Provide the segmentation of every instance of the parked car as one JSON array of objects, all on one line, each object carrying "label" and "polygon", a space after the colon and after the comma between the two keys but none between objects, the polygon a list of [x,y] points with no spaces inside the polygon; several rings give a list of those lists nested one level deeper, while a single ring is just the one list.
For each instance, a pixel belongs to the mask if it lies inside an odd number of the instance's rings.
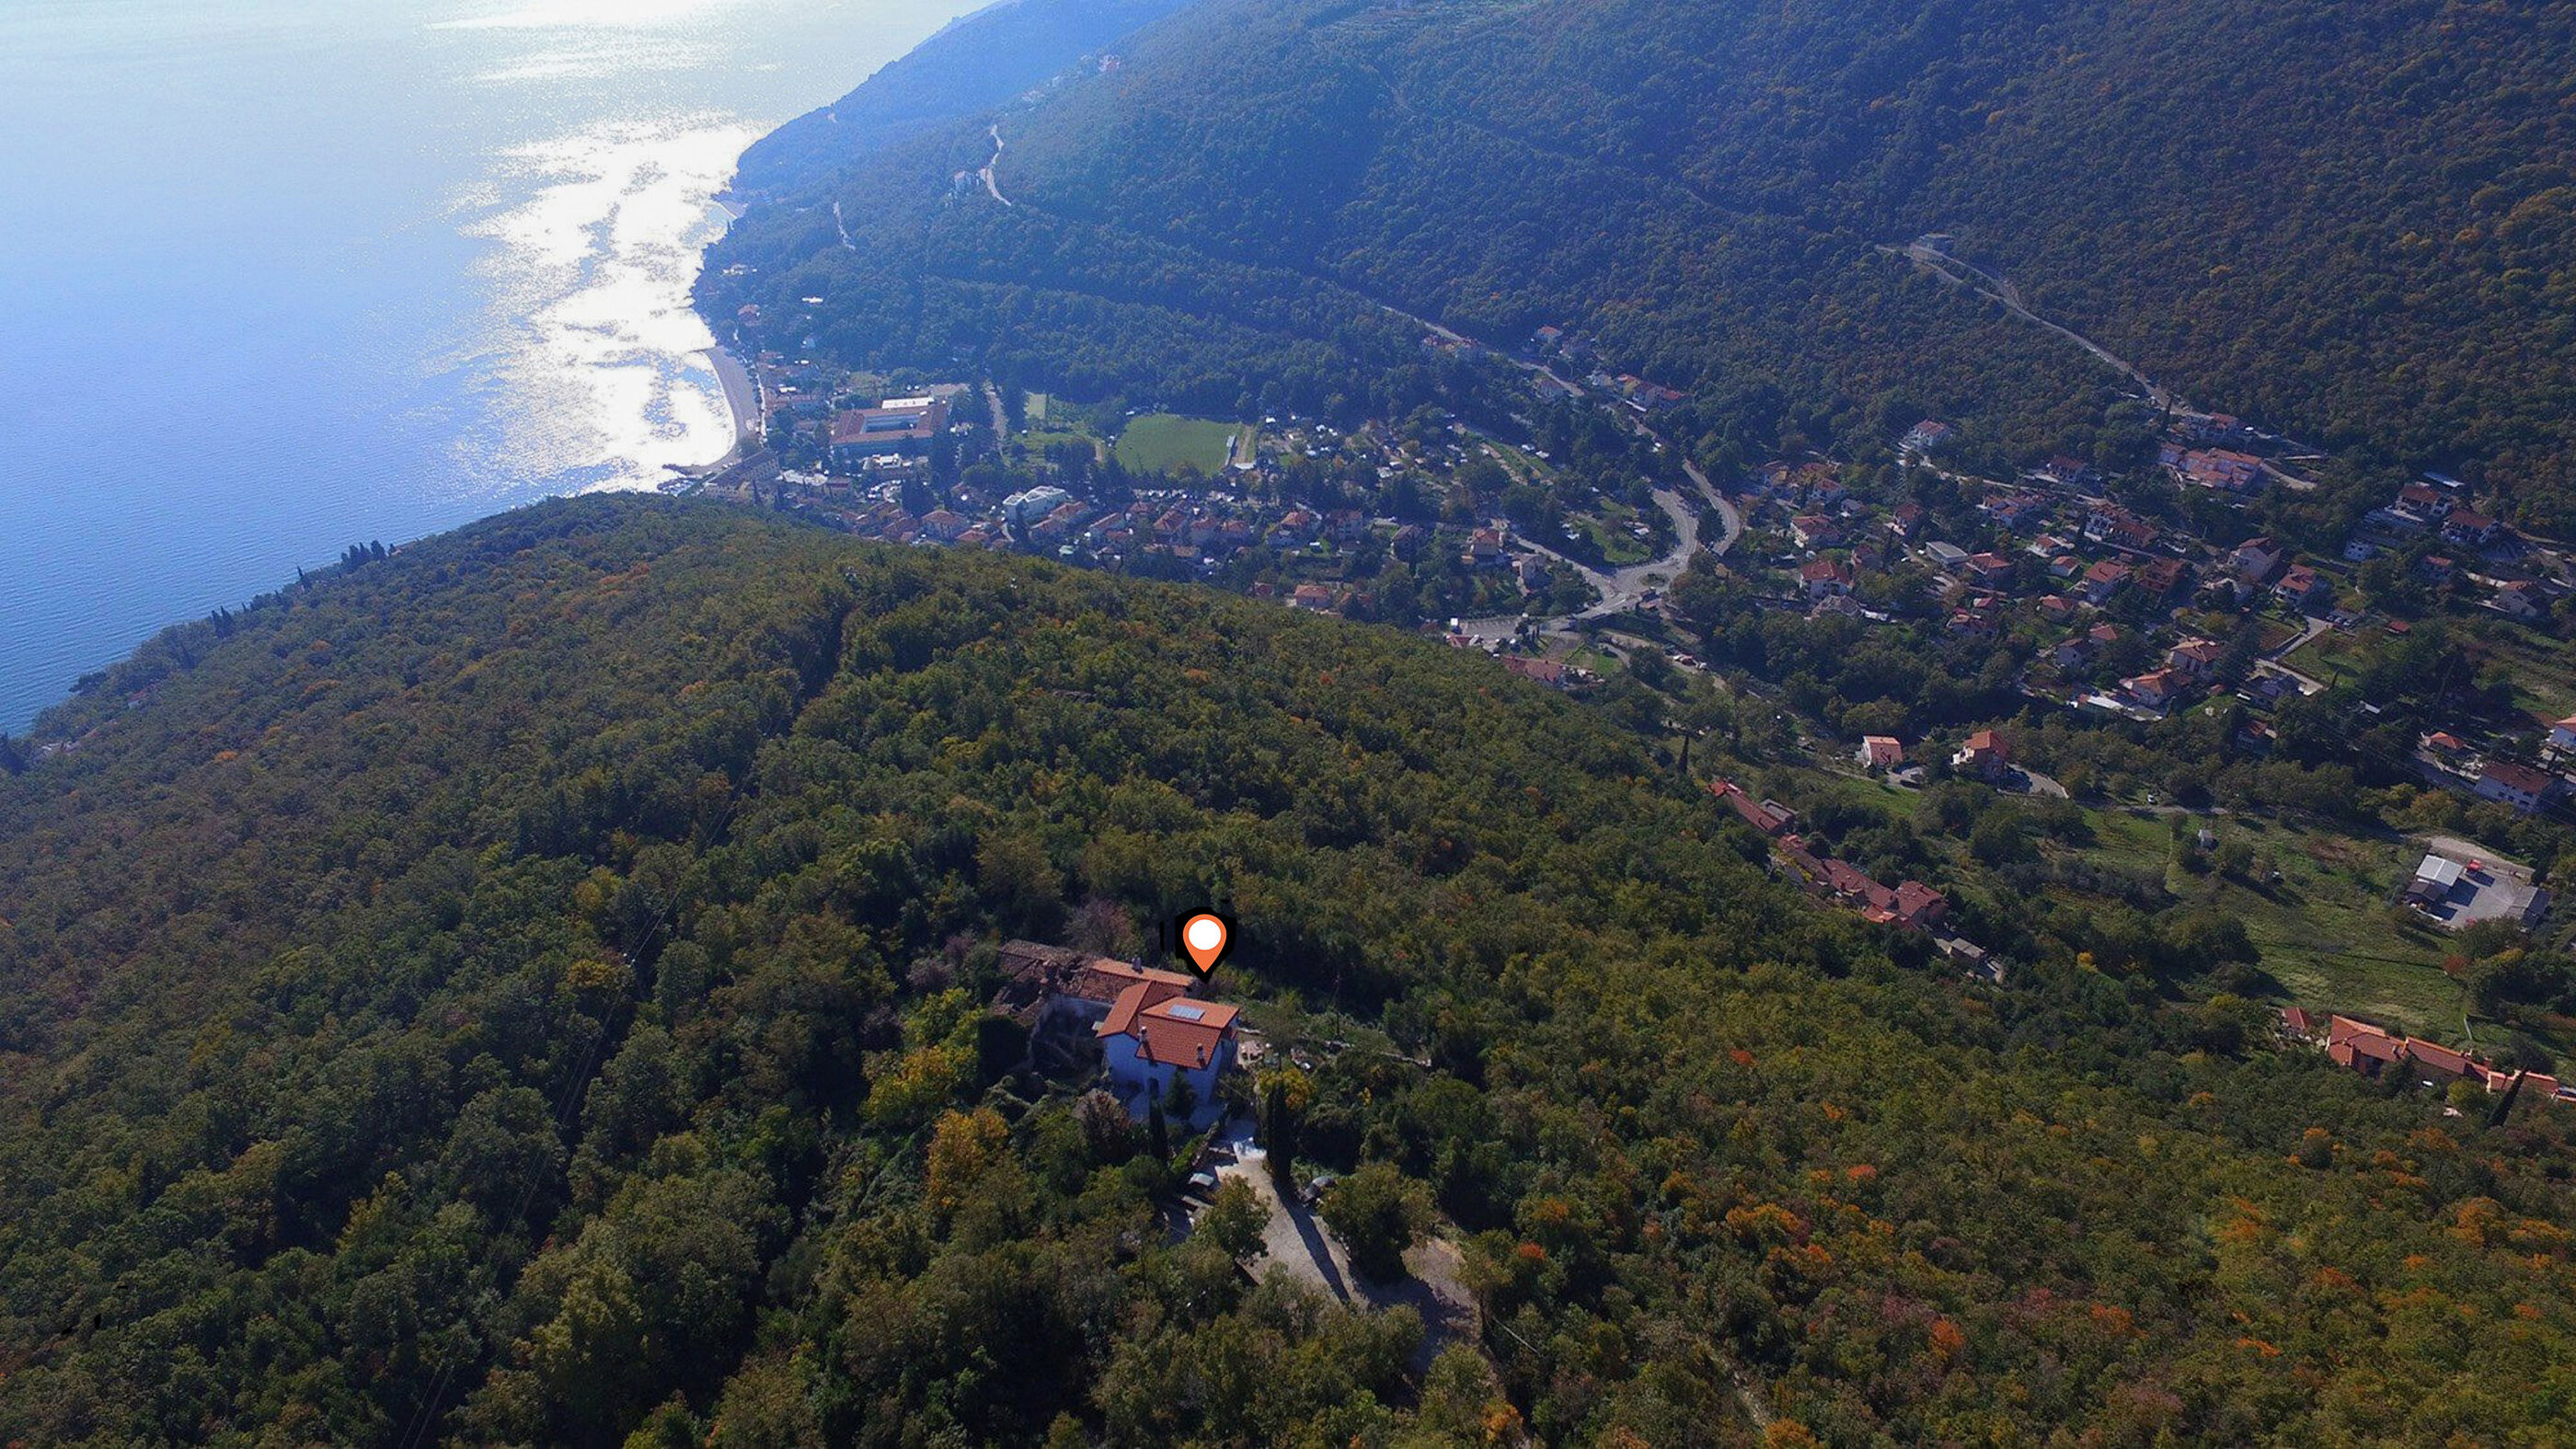
[{"label": "parked car", "polygon": [[1199,1197],[1212,1197],[1218,1186],[1218,1179],[1213,1172],[1205,1169],[1191,1173],[1186,1182],[1184,1190],[1185,1195]]},{"label": "parked car", "polygon": [[1319,1174],[1308,1183],[1301,1195],[1301,1201],[1308,1207],[1315,1207],[1322,1198],[1338,1181],[1338,1175],[1330,1173]]}]

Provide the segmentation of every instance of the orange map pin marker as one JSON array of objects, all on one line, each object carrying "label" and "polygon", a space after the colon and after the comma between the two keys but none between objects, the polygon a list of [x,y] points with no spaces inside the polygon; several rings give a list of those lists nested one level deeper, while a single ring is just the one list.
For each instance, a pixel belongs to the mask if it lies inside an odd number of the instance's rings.
[{"label": "orange map pin marker", "polygon": [[1180,924],[1179,936],[1184,953],[1202,978],[1208,976],[1227,952],[1231,943],[1231,925],[1222,917],[1212,912],[1202,911],[1184,917]]}]

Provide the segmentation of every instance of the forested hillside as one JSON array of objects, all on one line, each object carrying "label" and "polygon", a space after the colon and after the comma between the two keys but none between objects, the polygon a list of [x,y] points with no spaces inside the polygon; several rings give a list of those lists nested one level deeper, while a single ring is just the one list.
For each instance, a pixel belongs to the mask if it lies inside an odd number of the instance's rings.
[{"label": "forested hillside", "polygon": [[919,47],[890,63],[837,102],[791,121],[755,144],[744,156],[734,185],[748,191],[828,180],[870,153],[933,127],[1002,103],[1058,76],[1085,56],[1105,51],[1139,27],[1172,11],[1185,0],[998,0],[951,23]]},{"label": "forested hillside", "polygon": [[[500,517],[163,636],[38,727],[58,748],[0,784],[0,1442],[1137,1443],[1757,1442],[2040,1438],[2547,1442],[2576,1419],[2567,1116],[2531,1108],[2498,1126],[2269,1047],[2265,1013],[2224,997],[2186,1008],[2062,961],[1995,990],[1890,959],[1892,939],[1766,881],[1758,844],[1622,719],[1653,728],[1652,697],[1589,709],[1430,642],[1227,597],[977,554],[883,549],[743,511],[630,497],[557,503]],[[1018,1071],[1009,1025],[983,1011],[1007,934],[1139,950],[1156,920],[1221,897],[1241,926],[1226,994],[1391,1042],[1317,1063],[1300,1138],[1319,1166],[1385,1165],[1420,1183],[1457,1237],[1487,1332],[1416,1372],[1411,1312],[1352,1313],[1278,1278],[1256,1287],[1204,1236],[1173,1242],[1154,1212],[1176,1175],[1142,1132]]]},{"label": "forested hillside", "polygon": [[[1380,337],[1387,302],[1509,347],[1546,322],[1597,335],[1611,364],[1693,394],[1685,422],[1710,450],[1767,448],[1783,433],[1876,446],[1926,412],[1965,420],[1988,442],[2026,456],[2086,447],[2122,379],[2055,335],[1923,274],[1885,249],[1931,232],[2012,280],[2031,307],[2098,340],[2186,398],[2383,465],[2453,467],[2502,485],[2530,525],[2561,530],[2575,520],[2576,400],[2576,6],[2312,1],[2282,6],[2065,0],[1777,7],[1647,0],[1353,4],[1322,0],[1202,0],[1125,43],[1127,65],[1002,112],[1001,203],[946,183],[992,155],[983,119],[908,144],[749,217],[718,254],[757,273],[712,281],[709,301],[774,303],[848,360],[948,365],[961,354],[1080,396],[1124,393],[1211,408],[1330,405],[1352,370],[1400,362],[1412,337]],[[855,220],[844,248],[823,204],[837,197]]]}]

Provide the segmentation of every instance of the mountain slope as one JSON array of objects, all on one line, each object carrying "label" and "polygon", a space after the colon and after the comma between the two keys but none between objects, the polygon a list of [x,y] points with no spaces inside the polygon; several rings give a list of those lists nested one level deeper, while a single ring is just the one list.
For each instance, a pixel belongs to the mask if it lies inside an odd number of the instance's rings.
[{"label": "mountain slope", "polygon": [[912,51],[885,66],[840,100],[789,122],[756,143],[742,157],[734,187],[747,192],[808,186],[830,178],[859,159],[926,129],[989,109],[1060,75],[1087,55],[1104,52],[1140,27],[1171,12],[1186,0],[998,0],[951,23]]},{"label": "mountain slope", "polygon": [[[1548,1442],[1754,1443],[1762,1417],[1835,1438],[2539,1439],[2566,1432],[2575,1328],[2565,1114],[2527,1108],[2501,1127],[2261,1046],[2263,1015],[2222,999],[2187,1011],[2065,965],[1992,992],[1893,962],[1893,944],[1764,880],[1723,811],[1605,717],[1431,643],[1226,597],[985,556],[877,548],[748,513],[626,497],[557,503],[505,516],[162,637],[39,730],[79,744],[0,784],[0,1433],[27,1442],[1001,1442],[1451,1442],[1526,1428]],[[1245,937],[1219,986],[1314,1060],[1297,1134],[1314,1167],[1383,1163],[1422,1183],[1460,1235],[1461,1271],[1493,1331],[1412,1374],[1418,1319],[1334,1309],[1285,1280],[1251,1288],[1204,1238],[1168,1246],[1152,1204],[1178,1180],[1139,1130],[1011,1071],[1017,1042],[982,1010],[1006,933],[1138,949],[1156,920],[1223,895]]]},{"label": "mountain slope", "polygon": [[[929,362],[986,347],[1057,382],[1159,388],[1148,307],[1257,328],[1243,284],[1322,307],[1351,290],[1509,345],[1545,321],[1597,332],[1619,364],[1695,393],[1703,433],[1754,439],[1821,424],[1869,441],[1883,417],[1934,411],[1973,419],[1990,442],[2025,455],[2089,438],[2120,379],[2061,340],[1919,275],[1882,249],[1932,232],[2012,278],[2032,307],[2103,342],[2188,399],[2380,461],[2483,469],[2551,527],[2565,515],[2576,402],[2576,8],[2561,3],[2243,6],[2070,0],[1775,8],[1652,0],[1327,4],[1320,0],[1204,0],[1136,36],[1125,67],[1004,115],[1006,209],[927,185],[942,163],[982,164],[981,125],[884,161],[853,186],[883,213],[858,271],[820,275],[791,214],[753,215],[722,254],[763,268],[745,294],[778,301],[821,279],[844,347]],[[1213,300],[1141,294],[1133,273],[1185,271],[1187,256],[1246,270]],[[1253,391],[1285,369],[1250,346],[1233,349],[1233,391]]]}]

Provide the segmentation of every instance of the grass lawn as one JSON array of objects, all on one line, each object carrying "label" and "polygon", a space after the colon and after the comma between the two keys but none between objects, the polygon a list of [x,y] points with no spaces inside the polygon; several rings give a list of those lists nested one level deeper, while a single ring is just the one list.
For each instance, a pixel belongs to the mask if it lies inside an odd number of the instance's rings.
[{"label": "grass lawn", "polygon": [[[1821,775],[1820,780],[1848,799],[1888,813],[1898,818],[1910,820],[1917,815],[1923,800],[1922,792],[1892,786],[1877,778],[1862,778],[1837,771]],[[1930,842],[1936,846],[1942,843],[1936,829]]]},{"label": "grass lawn", "polygon": [[1121,465],[1133,472],[1166,473],[1187,465],[1213,477],[1223,471],[1230,458],[1238,435],[1255,431],[1245,425],[1166,414],[1153,414],[1131,419],[1117,441],[1116,452]]},{"label": "grass lawn", "polygon": [[1589,669],[1606,679],[1624,670],[1624,661],[1618,656],[1595,646],[1583,645],[1563,656],[1563,662],[1572,667]]},{"label": "grass lawn", "polygon": [[2516,703],[2541,721],[2555,721],[2576,709],[2576,646],[2499,618],[2471,619],[2467,632],[2509,670],[2514,683]]},{"label": "grass lawn", "polygon": [[2328,629],[2285,657],[2282,662],[2288,666],[2332,683],[2368,667],[2367,650],[2377,641]]},{"label": "grass lawn", "polygon": [[1637,517],[1635,511],[1623,504],[1607,503],[1601,515],[1569,514],[1566,523],[1587,533],[1597,558],[1614,568],[1643,562],[1657,556],[1652,540],[1639,540],[1628,533],[1626,525]]},{"label": "grass lawn", "polygon": [[[2439,967],[2449,948],[2439,931],[2398,927],[2390,920],[2389,894],[2422,851],[2404,842],[2361,838],[2279,821],[2228,816],[2196,819],[2225,840],[2241,840],[2279,869],[2283,878],[2260,891],[2234,879],[2169,871],[2168,882],[2180,894],[2242,920],[2262,956],[2261,965],[2292,1003],[2359,1016],[2445,1041],[2457,1041],[2461,1026],[2462,992]],[[2116,810],[2090,813],[2099,841],[2090,854],[2137,871],[2163,870],[2172,856],[2167,818]]]}]

